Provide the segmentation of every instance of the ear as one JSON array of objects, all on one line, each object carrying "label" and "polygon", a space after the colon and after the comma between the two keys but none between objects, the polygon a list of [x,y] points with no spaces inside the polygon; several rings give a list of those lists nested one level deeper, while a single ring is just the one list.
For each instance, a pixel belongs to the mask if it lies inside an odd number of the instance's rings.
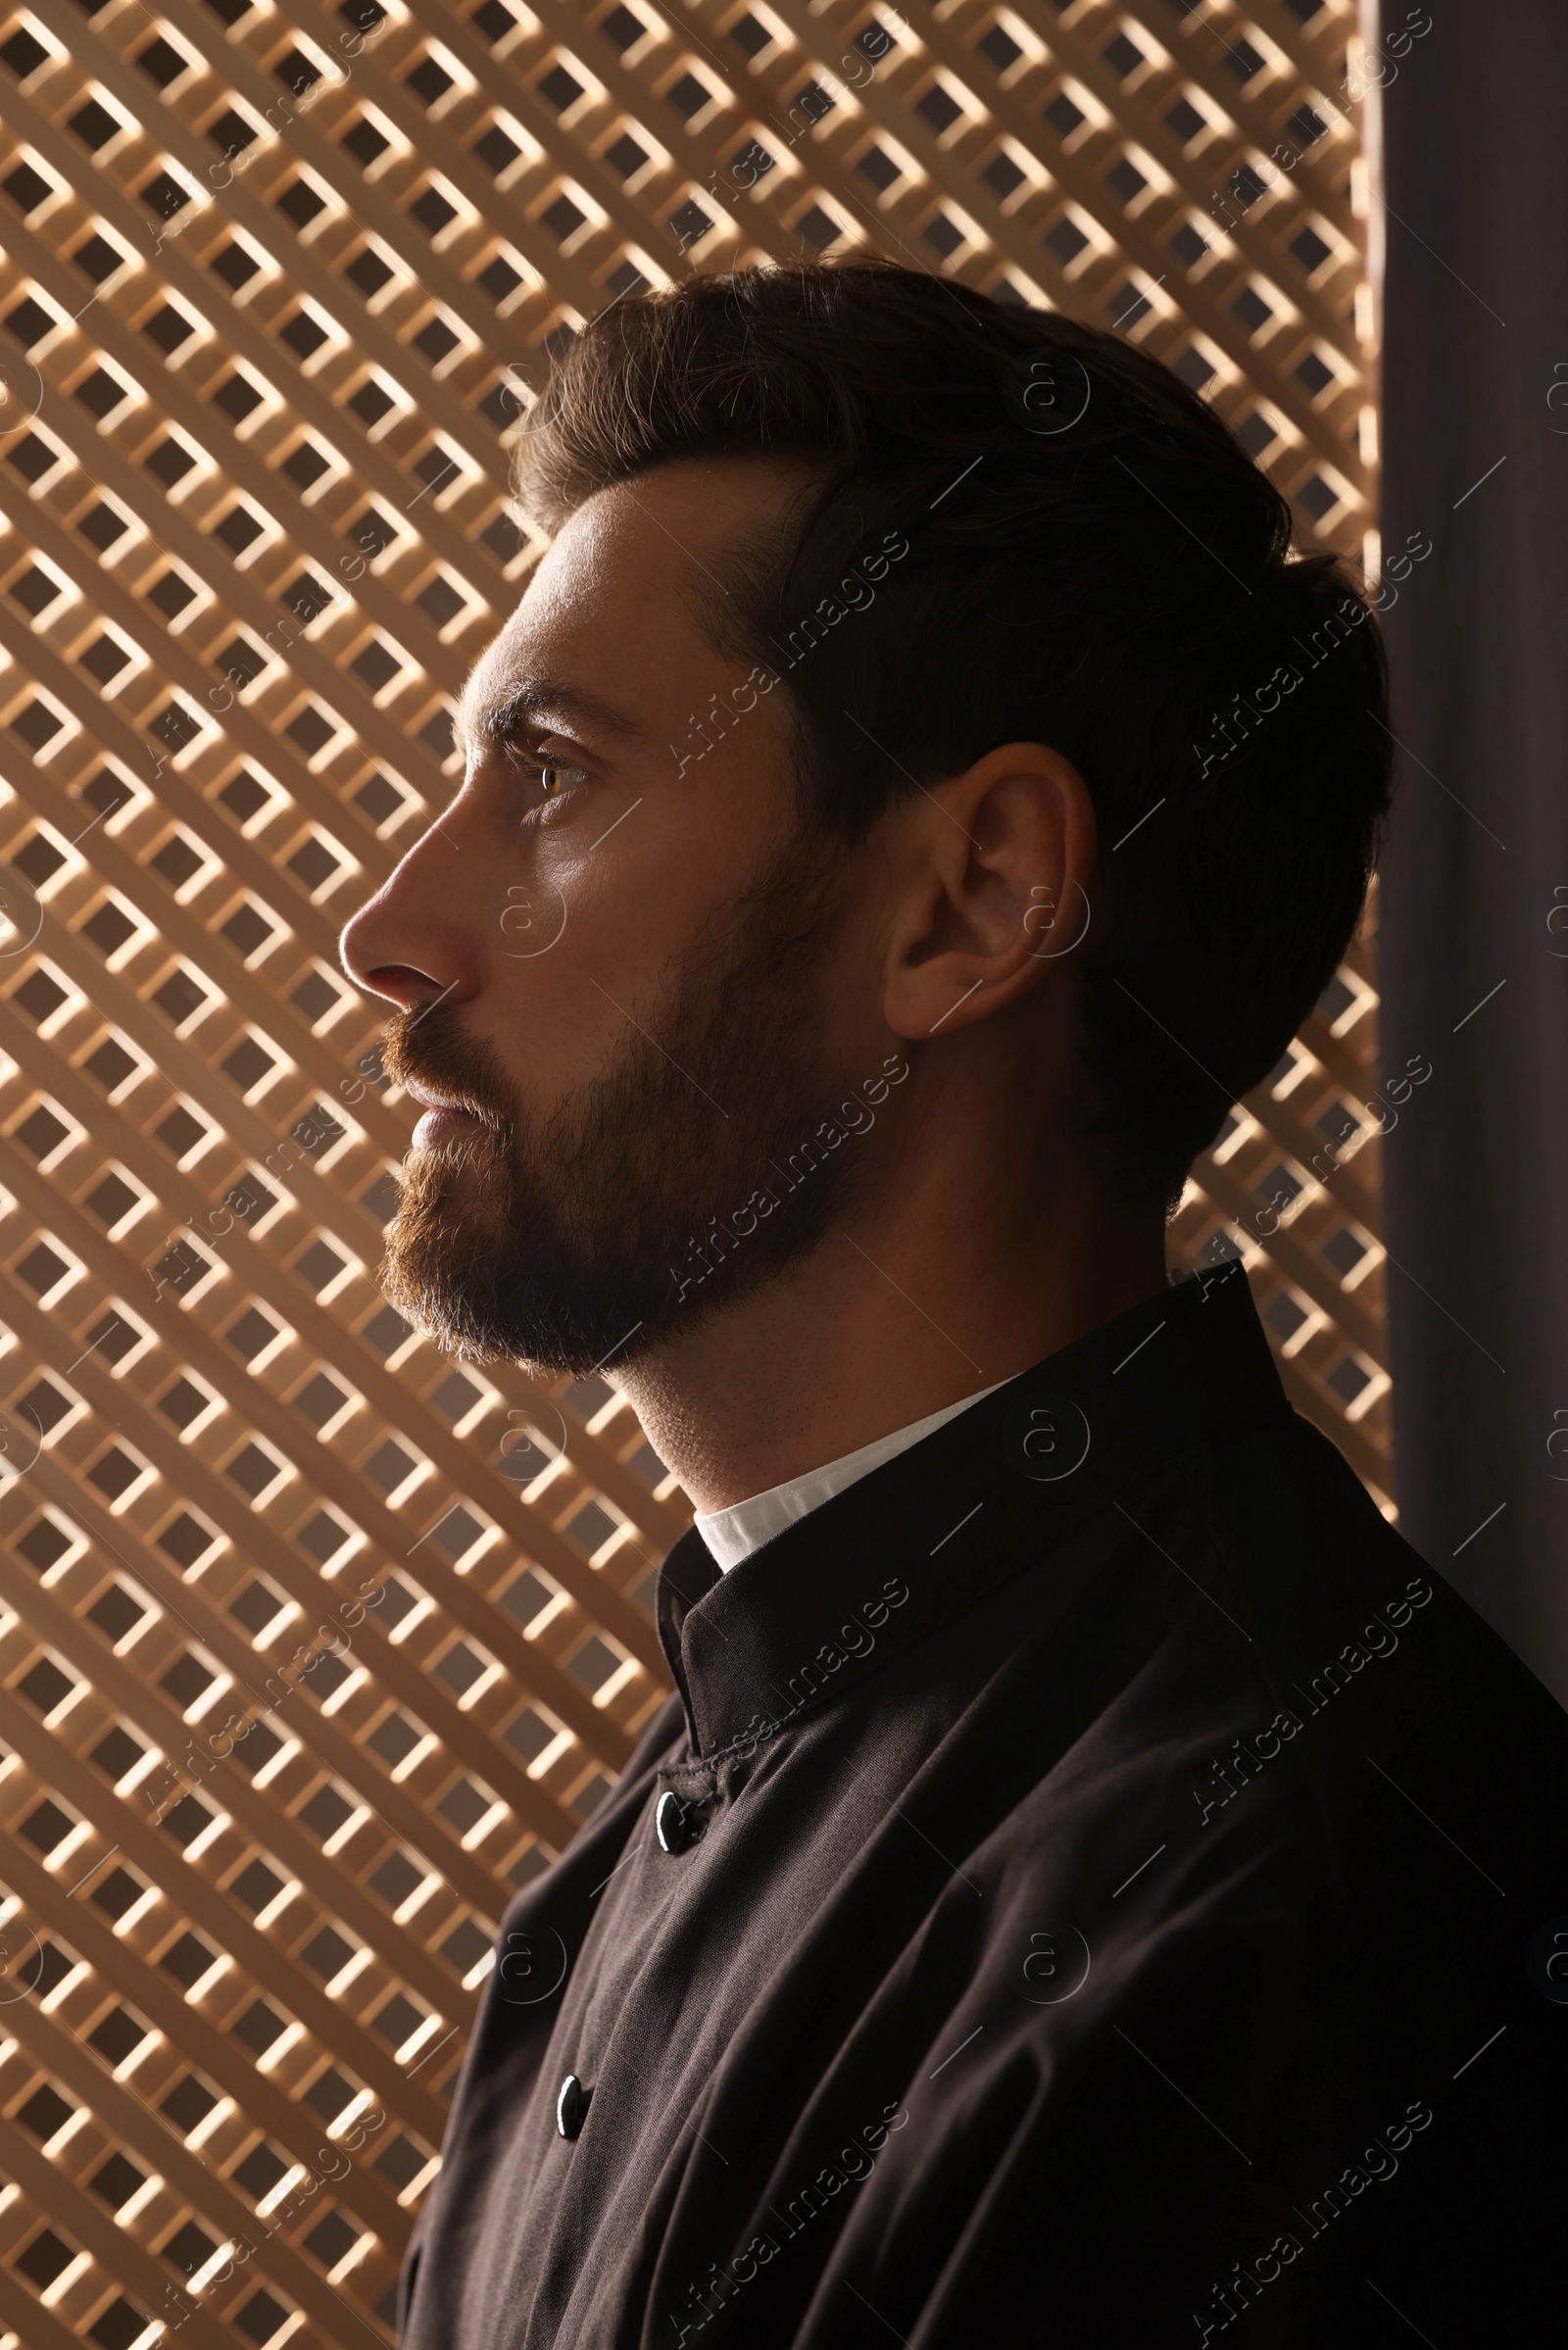
[{"label": "ear", "polygon": [[884,1012],[895,1034],[913,1040],[954,1033],[1012,1004],[1048,979],[1088,934],[1099,840],[1092,801],[1078,770],[1058,752],[1038,743],[1011,743],[990,752],[963,774],[898,805],[892,861],[896,896],[887,943]]}]

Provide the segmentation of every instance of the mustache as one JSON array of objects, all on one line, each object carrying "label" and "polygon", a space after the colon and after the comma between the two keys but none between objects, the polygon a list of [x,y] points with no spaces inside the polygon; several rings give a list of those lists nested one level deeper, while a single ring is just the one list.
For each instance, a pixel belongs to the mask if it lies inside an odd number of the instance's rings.
[{"label": "mustache", "polygon": [[382,1067],[389,1082],[405,1088],[415,1080],[481,1120],[499,1133],[511,1131],[515,1119],[515,1103],[492,1050],[462,1034],[451,1015],[438,1006],[398,1013],[384,1028],[379,1041]]}]

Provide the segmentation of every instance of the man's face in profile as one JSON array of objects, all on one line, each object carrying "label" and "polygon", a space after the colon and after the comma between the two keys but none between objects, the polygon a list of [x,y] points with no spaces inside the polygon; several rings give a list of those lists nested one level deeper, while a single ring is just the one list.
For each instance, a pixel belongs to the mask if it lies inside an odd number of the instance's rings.
[{"label": "man's face in profile", "polygon": [[[405,1005],[386,1037],[385,1069],[426,1107],[404,1167],[404,1198],[386,1235],[385,1293],[449,1350],[474,1360],[509,1356],[580,1372],[692,1328],[702,1308],[772,1275],[815,1241],[854,1169],[844,1151],[793,1196],[776,1171],[888,1049],[874,983],[876,939],[845,919],[854,879],[826,842],[803,832],[784,689],[737,694],[750,664],[714,651],[699,622],[698,596],[721,597],[713,560],[772,521],[801,478],[755,463],[669,465],[596,496],[567,519],[471,680],[462,719],[467,768],[459,796],[344,933],[344,961],[355,977]],[[708,1228],[769,1185],[779,1202],[684,1300],[677,1271]],[[716,695],[729,719],[694,728]]]}]

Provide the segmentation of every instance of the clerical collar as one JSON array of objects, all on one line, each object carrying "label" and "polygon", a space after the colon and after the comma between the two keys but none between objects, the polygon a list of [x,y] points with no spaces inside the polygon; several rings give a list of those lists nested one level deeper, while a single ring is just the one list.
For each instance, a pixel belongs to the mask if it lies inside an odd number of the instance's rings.
[{"label": "clerical collar", "polygon": [[695,1525],[721,1571],[725,1572],[824,1502],[940,1428],[1006,1383],[1001,1381],[817,1468],[716,1512],[696,1514]]},{"label": "clerical collar", "polygon": [[[979,1600],[997,1583],[1065,1556],[1064,1546],[1095,1522],[1122,1531],[1143,1526],[1174,1464],[1188,1454],[1236,1447],[1290,1406],[1239,1260],[1179,1281],[987,1395],[777,1533],[725,1573],[694,1525],[664,1558],[656,1605],[662,1645],[685,1708],[694,1754],[710,1754],[730,1740],[766,1738],[794,1713],[798,1669],[835,1636],[845,1611],[867,1599],[887,1613],[876,1635],[878,1664]],[[1052,1566],[1056,1606],[1074,1604],[1069,1576]],[[848,1679],[859,1689],[874,1668]]]}]

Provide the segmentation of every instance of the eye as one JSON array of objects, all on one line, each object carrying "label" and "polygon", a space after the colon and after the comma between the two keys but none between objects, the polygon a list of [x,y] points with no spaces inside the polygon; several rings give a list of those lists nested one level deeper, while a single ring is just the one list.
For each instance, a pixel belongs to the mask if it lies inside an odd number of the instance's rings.
[{"label": "eye", "polygon": [[557,755],[551,755],[536,737],[534,742],[515,736],[503,736],[502,748],[508,762],[524,786],[524,816],[548,799],[564,799],[572,786],[590,781],[588,770]]},{"label": "eye", "polygon": [[542,797],[546,799],[559,798],[567,787],[587,780],[586,770],[563,759],[544,759],[537,762],[536,770]]}]

